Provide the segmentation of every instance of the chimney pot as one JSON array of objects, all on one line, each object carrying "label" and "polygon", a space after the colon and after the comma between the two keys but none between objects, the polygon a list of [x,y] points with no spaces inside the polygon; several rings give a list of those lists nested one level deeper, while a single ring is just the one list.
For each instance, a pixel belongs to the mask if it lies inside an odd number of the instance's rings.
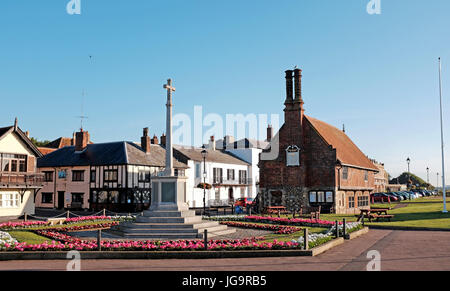
[{"label": "chimney pot", "polygon": [[166,135],[163,133],[161,137],[160,143],[162,147],[163,145],[165,148],[166,144]]},{"label": "chimney pot", "polygon": [[286,72],[285,70],[286,76],[286,99],[285,103],[292,103],[293,101],[293,71],[291,70],[287,70]]},{"label": "chimney pot", "polygon": [[151,145],[150,137],[148,135],[148,127],[143,129],[143,136],[141,138],[141,147],[145,153],[150,153],[150,143]]},{"label": "chimney pot", "polygon": [[295,69],[294,71],[294,75],[295,93],[295,102],[299,102],[303,103],[302,98],[302,87],[301,89],[302,70],[300,69]]},{"label": "chimney pot", "polygon": [[273,129],[271,125],[268,125],[267,132],[267,141],[270,142],[271,142],[271,141],[273,137]]},{"label": "chimney pot", "polygon": [[90,136],[88,132],[89,131],[84,131],[81,129],[79,133],[78,131],[75,135],[75,151],[79,152],[80,151],[84,150],[86,148],[90,141]]}]

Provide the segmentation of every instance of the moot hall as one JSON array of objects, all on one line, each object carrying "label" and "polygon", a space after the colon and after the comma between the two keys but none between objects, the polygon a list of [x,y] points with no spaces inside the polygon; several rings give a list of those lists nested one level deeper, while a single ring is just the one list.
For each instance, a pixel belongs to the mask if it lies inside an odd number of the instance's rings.
[{"label": "moot hall", "polygon": [[[344,132],[333,126],[304,114],[304,103],[302,98],[301,83],[302,73],[300,69],[286,71],[286,79],[285,122],[267,149],[261,155],[260,164],[260,190],[262,207],[284,205],[290,210],[320,206],[323,213],[329,212],[341,214],[350,214],[359,213],[358,209],[369,208],[369,194],[374,191],[374,177],[378,170],[368,157],[360,150]],[[263,159],[264,155],[272,151],[274,147],[278,147],[278,157],[274,159]]]}]

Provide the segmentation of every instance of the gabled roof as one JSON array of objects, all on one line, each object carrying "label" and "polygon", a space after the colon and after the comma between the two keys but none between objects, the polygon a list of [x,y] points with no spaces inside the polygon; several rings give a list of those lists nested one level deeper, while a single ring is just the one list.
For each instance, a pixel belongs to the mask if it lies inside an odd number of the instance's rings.
[{"label": "gabled roof", "polygon": [[41,157],[43,155],[27,136],[19,127],[15,128],[15,126],[8,126],[10,127],[6,127],[0,128],[0,140],[4,138],[7,134],[11,133],[15,133],[37,157]]},{"label": "gabled roof", "polygon": [[335,127],[317,119],[310,117],[305,115],[305,117],[316,130],[326,143],[332,146],[336,151],[337,159],[344,165],[354,166],[366,169],[373,169],[374,171],[378,171],[377,167],[373,164],[370,160],[353,142],[343,131]]},{"label": "gabled roof", "polygon": [[[229,164],[240,165],[244,165],[248,166],[250,164],[232,154],[228,152],[224,151],[218,149],[214,150],[207,149],[206,161],[211,162]],[[203,161],[203,157],[201,153],[203,149],[194,147],[174,146],[174,151],[177,151],[189,159],[194,161],[201,162]]]},{"label": "gabled roof", "polygon": [[67,146],[72,146],[72,138],[69,138],[61,137],[49,143],[46,147],[49,148],[61,148]]},{"label": "gabled roof", "polygon": [[[76,166],[92,166],[115,165],[140,165],[160,167],[165,167],[165,149],[158,145],[151,145],[150,153],[146,154],[139,146],[131,142],[122,141],[118,142],[90,144],[81,152],[76,152],[74,146],[67,146],[57,150],[39,159],[38,160],[38,167],[53,167]],[[187,168],[186,165],[174,159],[174,168]]]}]

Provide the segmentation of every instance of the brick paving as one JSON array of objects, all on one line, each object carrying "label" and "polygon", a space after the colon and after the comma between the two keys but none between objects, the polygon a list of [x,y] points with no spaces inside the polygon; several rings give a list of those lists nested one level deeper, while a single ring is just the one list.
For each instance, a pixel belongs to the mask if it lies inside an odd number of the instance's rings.
[{"label": "brick paving", "polygon": [[[379,251],[381,255],[381,270],[445,270],[450,271],[450,232],[419,231],[371,230],[368,234],[334,248],[316,257],[251,258],[237,259],[212,259],[190,260],[86,260],[81,262],[81,270],[124,270],[177,271],[181,270],[188,271],[274,271],[325,270],[366,270],[366,266],[369,261],[366,257],[368,251],[373,250]],[[68,261],[10,261],[8,262],[0,262],[0,270],[65,270]]]}]

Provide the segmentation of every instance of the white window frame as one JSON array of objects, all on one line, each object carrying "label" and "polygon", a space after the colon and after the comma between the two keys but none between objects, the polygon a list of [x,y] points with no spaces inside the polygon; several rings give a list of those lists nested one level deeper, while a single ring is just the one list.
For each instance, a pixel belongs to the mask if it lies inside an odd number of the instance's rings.
[{"label": "white window frame", "polygon": [[0,208],[19,208],[20,206],[20,197],[18,193],[7,192],[5,193],[0,193]]}]

